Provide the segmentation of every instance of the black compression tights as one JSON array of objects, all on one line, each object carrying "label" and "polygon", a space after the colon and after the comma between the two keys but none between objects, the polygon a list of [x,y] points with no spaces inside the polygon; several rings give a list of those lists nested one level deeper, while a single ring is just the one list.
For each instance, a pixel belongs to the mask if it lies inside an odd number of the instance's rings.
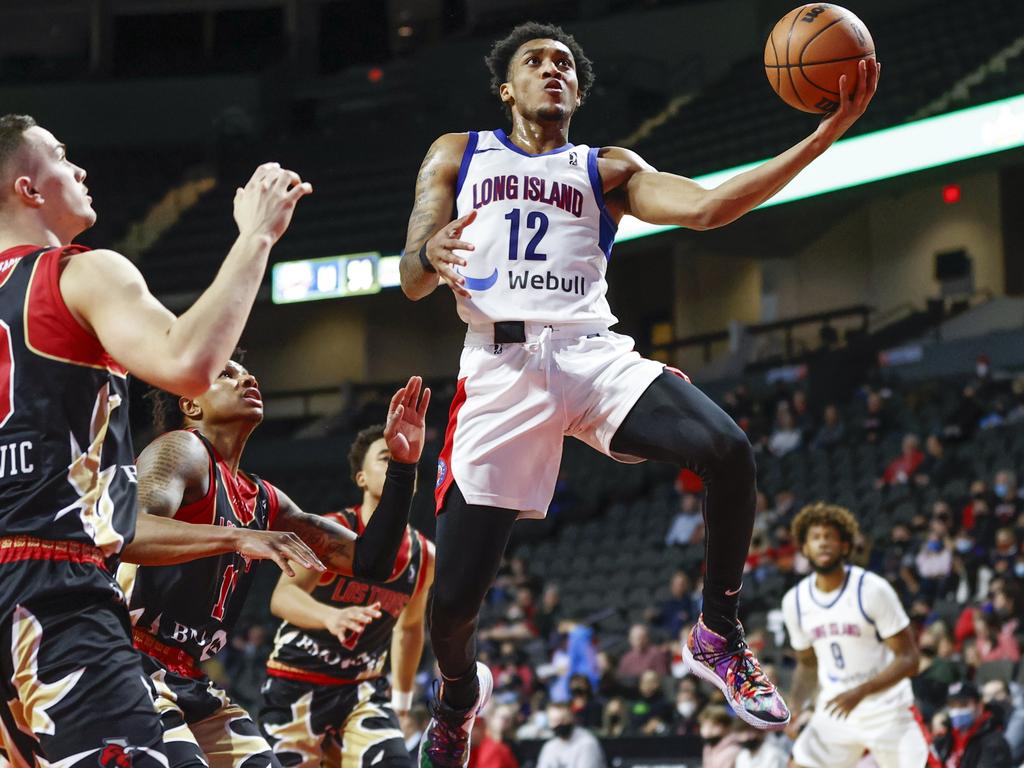
[{"label": "black compression tights", "polygon": [[[756,498],[754,456],[745,435],[729,416],[697,388],[668,371],[655,380],[634,405],[610,444],[614,452],[672,463],[692,470],[702,478],[706,488],[704,507],[706,529],[704,623],[721,635],[735,627],[738,596],[727,592],[738,592],[752,532]],[[444,699],[449,705],[461,709],[472,705],[476,689],[476,629],[479,610],[496,574],[518,512],[514,510],[467,504],[456,483],[452,485],[437,523],[437,559],[430,613],[430,640],[445,682]]]},{"label": "black compression tights", "polygon": [[670,372],[664,372],[642,395],[617,431],[611,443],[613,452],[666,462],[690,469],[701,477],[704,483],[705,554],[704,619],[708,627],[724,635],[735,627],[739,589],[752,533],[756,502],[755,464],[751,447],[744,433],[727,414],[696,387]]}]

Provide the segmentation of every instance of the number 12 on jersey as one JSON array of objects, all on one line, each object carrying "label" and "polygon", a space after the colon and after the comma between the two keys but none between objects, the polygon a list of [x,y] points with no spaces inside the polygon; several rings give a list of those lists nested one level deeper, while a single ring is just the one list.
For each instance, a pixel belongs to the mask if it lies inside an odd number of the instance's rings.
[{"label": "number 12 on jersey", "polygon": [[[541,241],[548,230],[548,217],[540,211],[530,211],[526,218],[526,227],[530,230],[536,230],[525,249],[525,260],[543,261],[547,260],[547,254],[538,251]],[[519,251],[519,240],[521,217],[521,209],[515,208],[503,217],[510,222],[509,260],[517,260]]]}]

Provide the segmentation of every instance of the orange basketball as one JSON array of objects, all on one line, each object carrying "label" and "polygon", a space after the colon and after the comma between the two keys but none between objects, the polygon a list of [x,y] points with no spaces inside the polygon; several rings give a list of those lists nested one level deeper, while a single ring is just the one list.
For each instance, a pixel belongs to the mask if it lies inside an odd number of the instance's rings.
[{"label": "orange basketball", "polygon": [[862,59],[874,59],[875,52],[873,40],[867,28],[856,15],[840,6],[826,3],[811,3],[799,7],[784,16],[774,27],[766,43],[764,54],[765,71],[772,88],[790,106],[809,113],[826,113],[838,108],[840,75],[847,74],[847,94],[853,94],[858,78],[858,62]]}]

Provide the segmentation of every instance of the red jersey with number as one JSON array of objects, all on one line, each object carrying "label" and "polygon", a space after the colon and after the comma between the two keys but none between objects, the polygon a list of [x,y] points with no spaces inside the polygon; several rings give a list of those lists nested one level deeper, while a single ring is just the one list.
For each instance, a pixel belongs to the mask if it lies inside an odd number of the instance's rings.
[{"label": "red jersey with number", "polygon": [[[129,425],[127,372],[106,353],[99,341],[78,323],[64,302],[59,284],[63,260],[89,249],[79,246],[42,248],[26,244],[0,252],[0,537],[22,536],[43,540],[35,546],[51,547],[50,542],[70,542],[99,548],[110,568],[134,534],[136,507],[136,477]],[[18,553],[30,552],[30,547],[18,546]]]},{"label": "red jersey with number", "polygon": [[[162,644],[182,650],[196,661],[207,660],[223,648],[238,617],[255,574],[252,562],[234,551],[170,566],[120,566],[118,579],[129,598],[129,608],[134,626],[151,635]],[[265,530],[273,526],[279,507],[276,489],[257,477],[240,472],[236,475],[207,439],[197,431],[191,430],[203,444],[209,455],[209,488],[204,498],[180,508],[173,517],[182,522]]]},{"label": "red jersey with number", "polygon": [[[343,642],[326,630],[303,629],[284,620],[277,633],[274,648],[268,661],[268,675],[324,683],[342,683],[373,678],[382,675],[390,647],[391,637],[399,616],[425,579],[430,545],[422,534],[408,526],[389,579],[382,582],[330,572],[323,573],[311,594],[317,601],[334,608],[349,606],[365,606],[380,602],[381,617],[370,621],[361,633],[350,633]],[[339,512],[327,513],[326,517],[360,534],[363,528],[359,512],[357,508]]]}]

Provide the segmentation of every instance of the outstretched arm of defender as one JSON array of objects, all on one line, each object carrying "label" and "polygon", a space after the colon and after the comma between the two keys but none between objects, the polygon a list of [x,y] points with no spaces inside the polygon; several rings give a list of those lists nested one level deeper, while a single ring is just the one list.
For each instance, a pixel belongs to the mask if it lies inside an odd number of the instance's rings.
[{"label": "outstretched arm of defender", "polygon": [[[464,281],[455,270],[455,266],[464,266],[467,261],[451,252],[456,249],[469,251],[474,250],[472,244],[461,240],[462,230],[475,218],[475,213],[452,222],[459,168],[468,140],[466,134],[445,134],[437,139],[429,149],[422,163],[417,177],[414,206],[409,220],[407,238],[400,263],[400,278],[403,291],[409,299],[418,300],[433,292],[442,281],[457,293],[468,295],[463,287]],[[429,271],[424,264],[425,260],[435,272]]]},{"label": "outstretched arm of defender", "polygon": [[920,659],[919,653],[912,629],[908,626],[895,635],[885,640],[886,645],[894,652],[893,660],[875,676],[860,685],[833,698],[824,706],[834,717],[845,719],[865,697],[888,689],[905,678],[915,675],[918,671]]},{"label": "outstretched arm of defender", "polygon": [[122,559],[126,562],[147,565],[172,565],[235,551],[251,559],[272,559],[288,574],[293,574],[291,562],[322,572],[323,565],[302,541],[292,533],[257,531],[224,526],[190,523],[172,519],[182,506],[204,498],[209,489],[209,457],[198,438],[187,431],[174,431],[159,437],[144,450],[137,463],[139,482],[138,496],[139,512],[134,540],[125,548]]},{"label": "outstretched arm of defender", "polygon": [[845,75],[840,81],[840,107],[823,119],[813,134],[776,157],[709,190],[682,176],[657,171],[631,151],[618,148],[608,148],[600,158],[610,167],[601,169],[606,188],[614,187],[616,174],[625,180],[620,194],[612,193],[610,197],[622,199],[621,210],[649,223],[677,225],[699,230],[711,229],[728,224],[770,199],[791,181],[801,171],[844,134],[865,111],[877,88],[880,66],[872,61],[861,61],[857,87],[853,94],[848,94]]},{"label": "outstretched arm of defender", "polygon": [[315,552],[332,571],[383,581],[390,576],[406,529],[414,487],[416,466],[423,450],[425,415],[430,399],[430,389],[422,389],[422,379],[413,376],[407,384],[396,392],[390,404],[384,435],[391,456],[379,504],[361,536],[331,520],[302,512],[285,494],[279,492],[280,510],[275,524],[279,529],[293,531]]},{"label": "outstretched arm of defender", "polygon": [[96,336],[110,355],[133,374],[157,387],[188,397],[196,397],[208,389],[237,345],[263,277],[269,252],[288,227],[297,201],[312,191],[310,185],[302,182],[298,175],[273,163],[260,166],[244,188],[238,188],[234,202],[234,214],[240,233],[211,285],[187,312],[177,317],[152,296],[139,270],[123,256],[107,249],[76,254],[68,263],[61,277],[61,292],[72,314]]},{"label": "outstretched arm of defender", "polygon": [[434,546],[427,541],[422,566],[426,571],[420,585],[400,615],[392,635],[391,648],[392,692],[392,707],[400,714],[410,710],[415,678],[422,654],[425,634],[425,616],[428,594],[434,578]]}]

